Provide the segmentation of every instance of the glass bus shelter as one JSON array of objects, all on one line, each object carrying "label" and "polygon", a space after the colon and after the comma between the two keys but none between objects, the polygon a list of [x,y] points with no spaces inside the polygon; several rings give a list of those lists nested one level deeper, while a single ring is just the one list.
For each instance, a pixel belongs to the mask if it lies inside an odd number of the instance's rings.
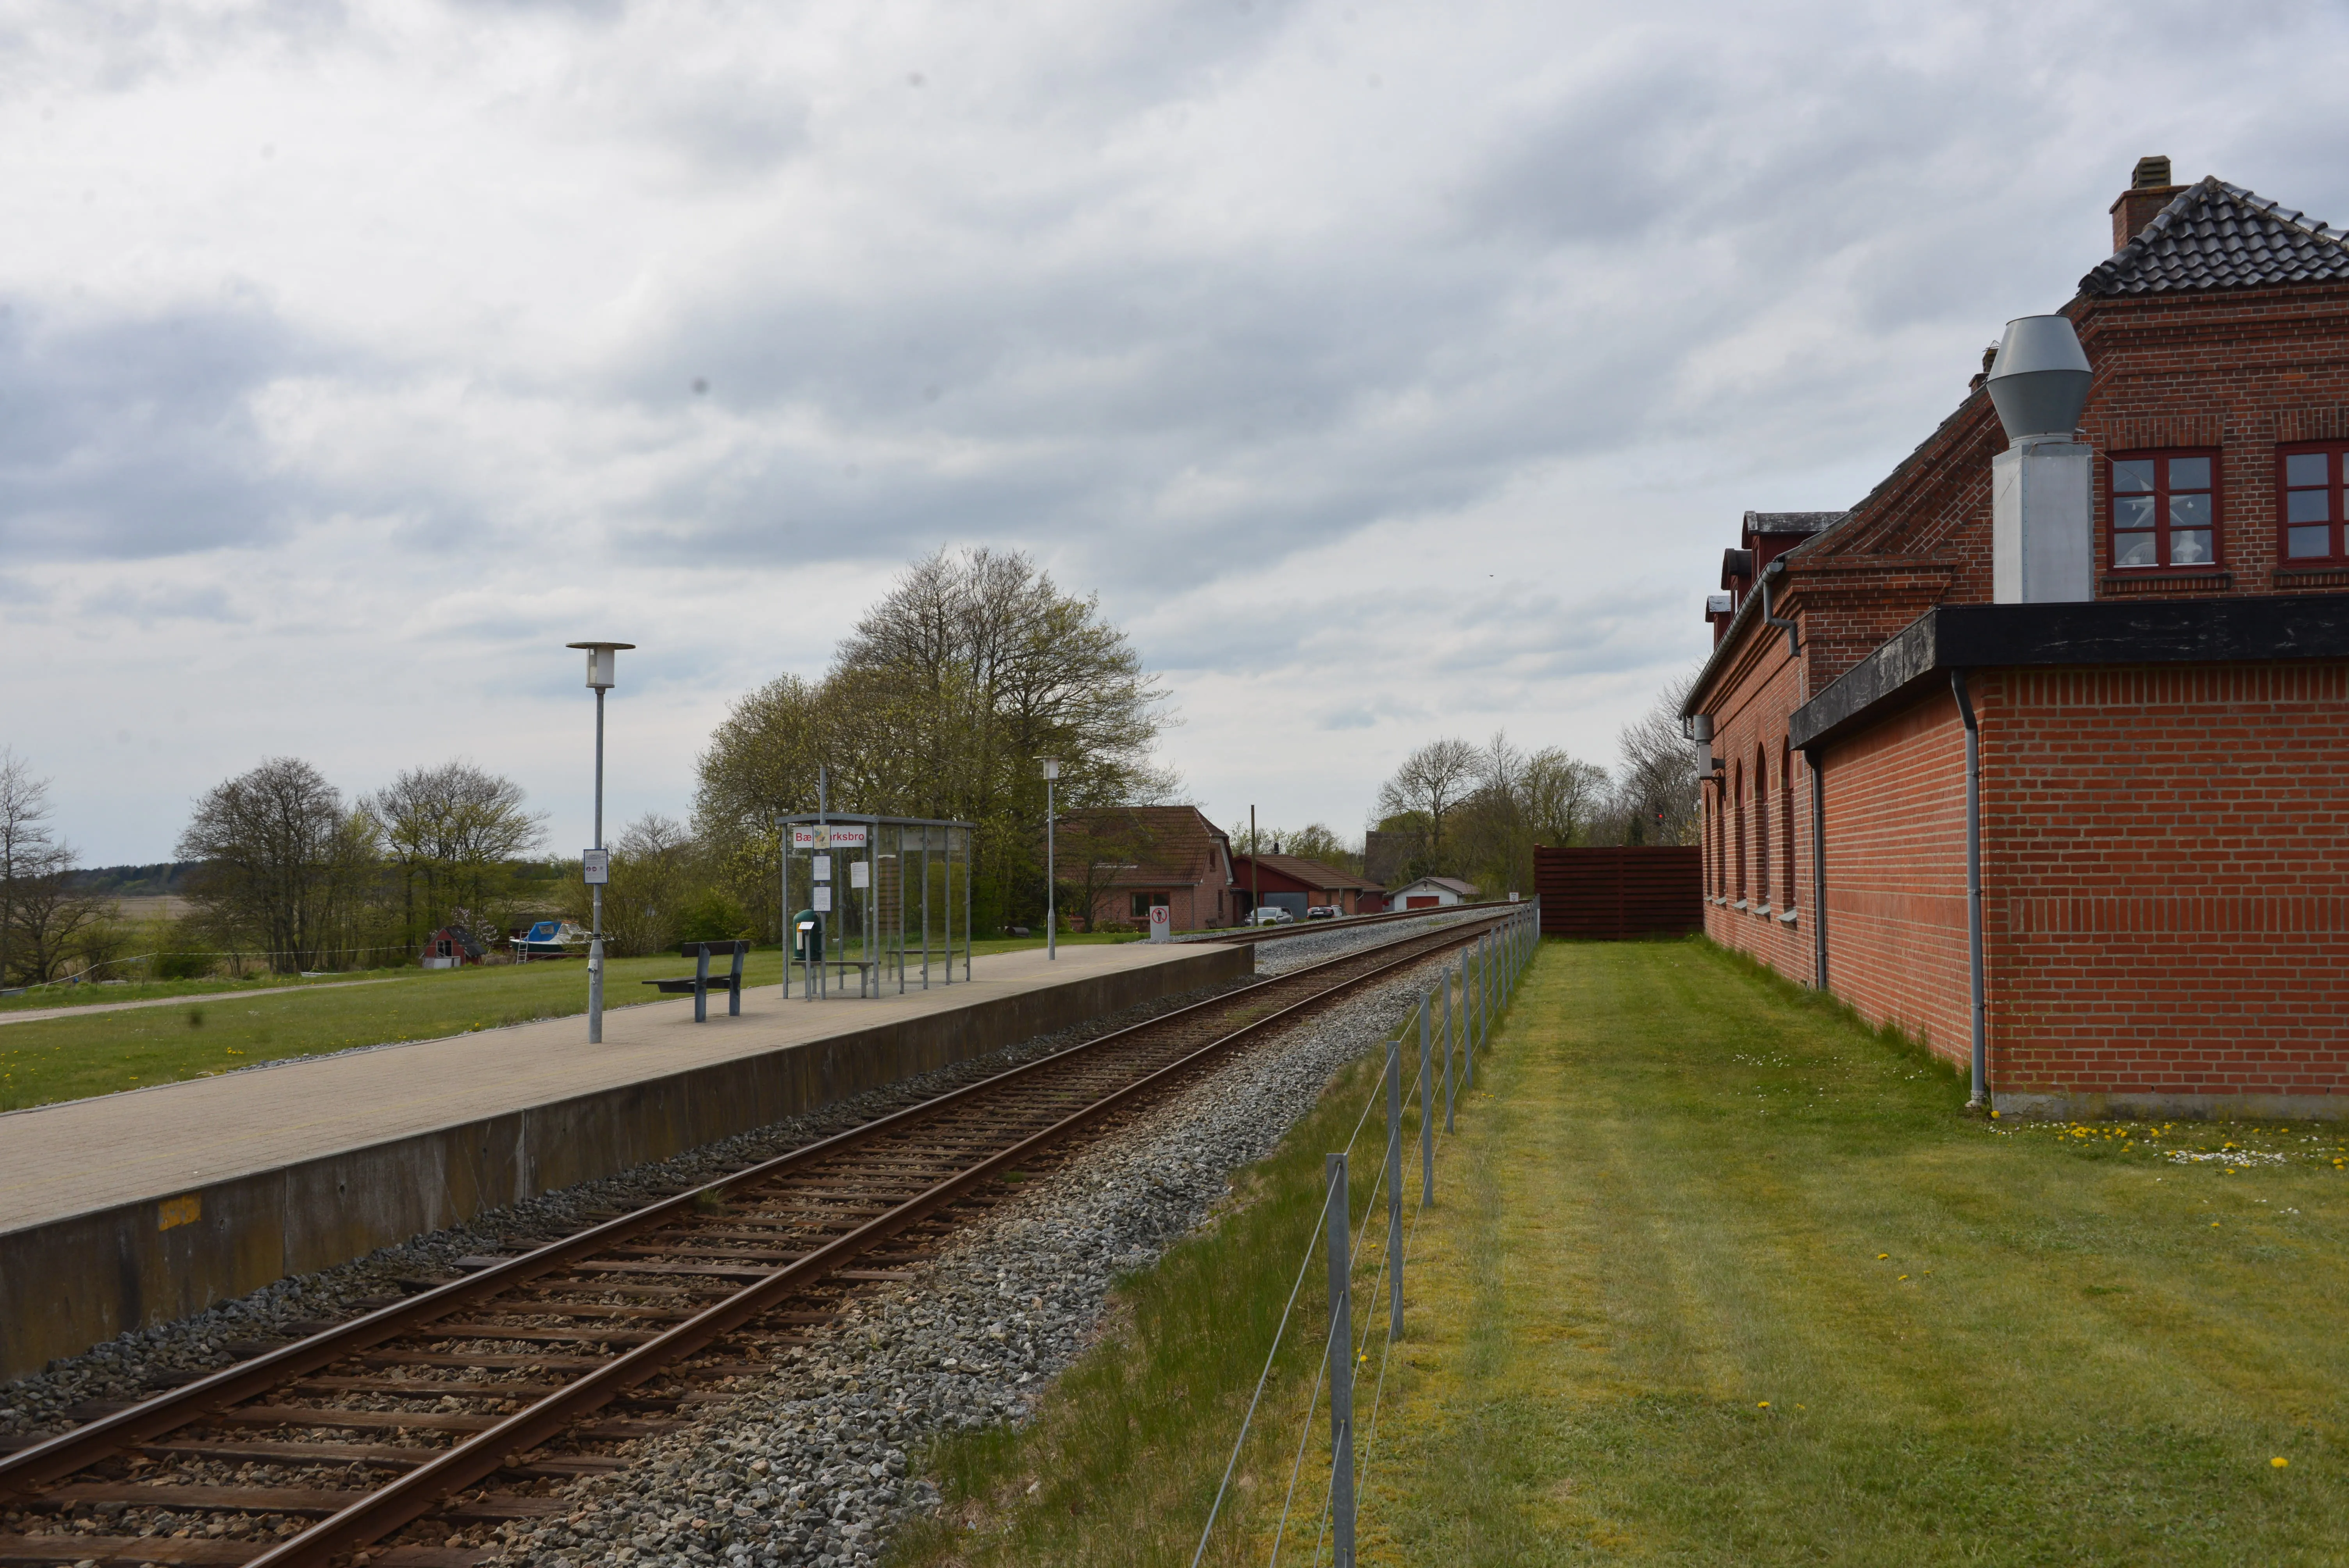
[{"label": "glass bus shelter", "polygon": [[811,1001],[834,995],[866,997],[955,982],[957,950],[965,983],[970,979],[972,822],[819,812],[781,818],[782,909],[784,913],[784,995],[791,995],[795,965],[802,995]]}]

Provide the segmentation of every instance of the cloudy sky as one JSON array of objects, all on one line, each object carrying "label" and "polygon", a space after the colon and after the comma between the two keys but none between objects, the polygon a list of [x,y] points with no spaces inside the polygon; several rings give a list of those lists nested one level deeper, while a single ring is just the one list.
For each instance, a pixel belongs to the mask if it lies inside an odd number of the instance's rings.
[{"label": "cloudy sky", "polygon": [[350,791],[460,754],[521,779],[564,850],[585,840],[591,705],[568,640],[632,640],[613,701],[612,815],[687,809],[695,753],[730,700],[778,671],[818,672],[835,639],[904,562],[944,543],[1024,547],[1130,630],[1182,714],[1167,758],[1215,816],[1360,827],[1379,778],[1424,738],[1494,731],[1610,761],[1617,729],[1705,648],[1700,603],[1742,510],[1847,506],[1949,411],[2007,317],[2056,307],[2110,244],[2106,209],[2140,154],[2160,152],[2337,222],[2349,219],[2349,30],[2337,5],[1728,5],[1134,0],[790,5],[0,0],[0,739],[53,779],[58,822],[93,864],[165,859],[199,790],[273,754],[304,755]]}]

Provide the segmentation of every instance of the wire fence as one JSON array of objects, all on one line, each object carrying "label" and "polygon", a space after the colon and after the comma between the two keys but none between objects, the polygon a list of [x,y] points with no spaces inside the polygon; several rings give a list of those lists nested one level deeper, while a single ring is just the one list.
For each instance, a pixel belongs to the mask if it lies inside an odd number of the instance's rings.
[{"label": "wire fence", "polygon": [[[1303,1414],[1268,1561],[1277,1568],[1288,1548],[1299,1484],[1307,1484],[1307,1459],[1327,1392],[1330,1462],[1316,1519],[1311,1563],[1319,1566],[1326,1551],[1334,1568],[1353,1568],[1361,1504],[1378,1452],[1379,1422],[1392,1351],[1404,1326],[1404,1279],[1421,1218],[1434,1202],[1434,1137],[1439,1103],[1446,1135],[1454,1131],[1456,1099],[1474,1083],[1476,1051],[1490,1039],[1540,939],[1538,899],[1474,944],[1456,966],[1447,964],[1439,985],[1425,993],[1386,1047],[1386,1058],[1344,1148],[1328,1154],[1324,1199],[1192,1559],[1192,1568],[1204,1563],[1251,1434],[1257,1429],[1266,1394],[1317,1253],[1329,1263],[1330,1301],[1314,1387]],[[1358,1226],[1350,1222],[1350,1174],[1354,1153],[1382,1098],[1386,1102],[1386,1147]],[[1355,1451],[1354,1391],[1381,1319],[1386,1328],[1358,1456]],[[1423,1162],[1420,1193],[1404,1219],[1403,1124],[1416,1106]],[[1382,1209],[1385,1220],[1359,1336],[1354,1332],[1354,1276],[1368,1262],[1364,1247]],[[1408,1084],[1405,1043],[1415,1026],[1419,1037],[1419,1062]]]},{"label": "wire fence", "polygon": [[[250,950],[229,952],[160,951],[96,961],[75,975],[47,981],[31,982],[10,989],[10,993],[96,983],[89,978],[104,968],[127,966],[160,958],[185,959],[229,959],[240,961],[265,961],[282,957],[320,961],[347,955],[393,953],[413,955],[421,944],[415,943],[330,949]],[[305,977],[336,972],[328,970],[307,970],[298,972]]]}]

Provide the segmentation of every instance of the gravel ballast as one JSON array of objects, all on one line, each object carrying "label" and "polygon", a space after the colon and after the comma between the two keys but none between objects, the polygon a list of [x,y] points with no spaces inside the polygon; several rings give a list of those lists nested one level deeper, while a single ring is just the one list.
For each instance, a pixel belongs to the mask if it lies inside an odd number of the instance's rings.
[{"label": "gravel ballast", "polygon": [[[574,1485],[567,1516],[499,1526],[507,1562],[552,1568],[606,1563],[848,1565],[874,1562],[894,1521],[936,1504],[936,1492],[915,1473],[922,1444],[938,1436],[1020,1418],[1051,1377],[1097,1334],[1112,1285],[1202,1221],[1228,1191],[1230,1173],[1268,1153],[1343,1063],[1386,1037],[1433,974],[1423,964],[1236,1057],[968,1225],[906,1281],[874,1285],[789,1355],[787,1365],[686,1429],[636,1443],[629,1470]],[[233,1341],[291,1336],[305,1323],[344,1316],[396,1293],[398,1276],[446,1273],[456,1259],[506,1241],[562,1235],[588,1223],[588,1209],[623,1207],[718,1176],[1100,1032],[1105,1023],[1135,1022],[1215,994],[1212,990],[1136,1008],[624,1174],[529,1201],[321,1274],[286,1280],[185,1321],[130,1334],[0,1391],[0,1433],[33,1436],[67,1426],[61,1412],[83,1399],[138,1397],[155,1377],[228,1365]],[[1257,947],[1259,975],[1280,973],[1449,921],[1437,917],[1299,937]]]}]

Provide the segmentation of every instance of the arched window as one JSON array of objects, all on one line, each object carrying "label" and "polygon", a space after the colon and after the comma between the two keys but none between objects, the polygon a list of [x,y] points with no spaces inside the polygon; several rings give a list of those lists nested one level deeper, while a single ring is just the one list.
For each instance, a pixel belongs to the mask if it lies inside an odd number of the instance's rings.
[{"label": "arched window", "polygon": [[1782,865],[1782,903],[1789,912],[1795,907],[1795,835],[1791,769],[1791,754],[1787,742],[1782,738],[1779,760],[1779,795]]},{"label": "arched window", "polygon": [[1766,753],[1757,747],[1754,794],[1756,859],[1755,903],[1765,907],[1770,903],[1772,892],[1772,863],[1770,832],[1769,784]]},{"label": "arched window", "polygon": [[1734,783],[1733,830],[1733,867],[1732,880],[1734,899],[1741,902],[1745,899],[1748,879],[1746,854],[1746,781],[1741,762],[1736,767]]}]

